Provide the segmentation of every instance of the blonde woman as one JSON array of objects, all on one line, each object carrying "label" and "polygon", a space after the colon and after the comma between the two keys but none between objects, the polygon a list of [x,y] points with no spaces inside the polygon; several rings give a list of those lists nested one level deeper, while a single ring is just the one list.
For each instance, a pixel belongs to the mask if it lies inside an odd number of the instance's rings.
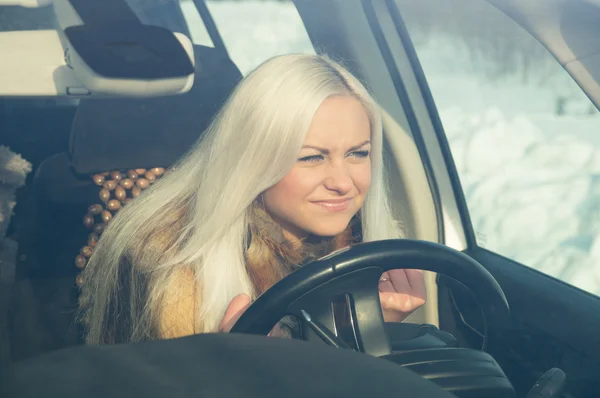
[{"label": "blonde woman", "polygon": [[[385,183],[382,154],[382,127],[377,104],[360,82],[339,64],[324,56],[295,54],[275,57],[262,64],[240,83],[195,147],[175,165],[171,172],[141,196],[121,210],[104,233],[83,275],[82,312],[87,324],[87,344],[103,344],[178,337],[198,333],[228,331],[251,302],[276,282],[307,262],[342,247],[358,242],[403,237],[398,222],[393,218]],[[425,288],[422,272],[413,270],[394,270],[383,275],[379,285],[381,302],[386,322],[399,322],[425,302]]]}]

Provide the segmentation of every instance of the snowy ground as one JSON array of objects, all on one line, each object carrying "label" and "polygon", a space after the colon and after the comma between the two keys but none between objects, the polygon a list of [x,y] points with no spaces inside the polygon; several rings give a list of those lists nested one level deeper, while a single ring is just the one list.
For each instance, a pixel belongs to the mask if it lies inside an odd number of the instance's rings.
[{"label": "snowy ground", "polygon": [[[491,83],[471,76],[469,58],[457,56],[461,50],[441,41],[431,40],[417,49],[450,141],[480,245],[586,290],[600,295],[600,116],[564,72],[551,86],[527,85],[515,79]],[[265,59],[278,54],[293,52],[314,52],[297,12],[291,4],[265,1],[207,2],[232,57],[243,73],[247,73]],[[191,32],[195,43],[210,44],[207,33],[200,28]],[[565,106],[565,115],[556,115],[557,99],[561,94],[571,99]],[[199,21],[187,6],[184,2],[184,9],[191,20]]]}]

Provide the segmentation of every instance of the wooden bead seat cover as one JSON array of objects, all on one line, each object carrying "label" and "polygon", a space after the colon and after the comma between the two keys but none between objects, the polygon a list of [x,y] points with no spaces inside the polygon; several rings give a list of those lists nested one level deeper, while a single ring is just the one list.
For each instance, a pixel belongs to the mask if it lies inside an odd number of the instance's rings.
[{"label": "wooden bead seat cover", "polygon": [[[146,169],[114,170],[114,171],[96,174],[90,176],[95,185],[99,186],[99,203],[89,206],[87,213],[83,218],[83,225],[90,230],[86,245],[82,247],[79,253],[75,258],[75,266],[81,270],[85,268],[103,231],[118,211],[140,195],[142,191],[146,189],[165,174],[165,168],[158,168]],[[76,277],[76,284],[80,289],[83,282],[81,272]]]}]

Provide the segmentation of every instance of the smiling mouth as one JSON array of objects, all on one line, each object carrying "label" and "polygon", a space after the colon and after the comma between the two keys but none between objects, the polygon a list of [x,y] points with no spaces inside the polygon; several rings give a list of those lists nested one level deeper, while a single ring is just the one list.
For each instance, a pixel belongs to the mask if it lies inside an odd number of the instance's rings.
[{"label": "smiling mouth", "polygon": [[346,210],[350,207],[350,203],[353,198],[347,198],[343,199],[337,199],[321,201],[314,201],[313,203],[329,211],[336,212],[341,212]]}]

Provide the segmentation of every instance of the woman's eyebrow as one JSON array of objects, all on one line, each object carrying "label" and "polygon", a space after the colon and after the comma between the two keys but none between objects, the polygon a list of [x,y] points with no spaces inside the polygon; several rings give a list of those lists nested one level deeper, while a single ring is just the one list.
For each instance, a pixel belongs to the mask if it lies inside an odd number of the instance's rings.
[{"label": "woman's eyebrow", "polygon": [[364,146],[370,143],[370,140],[367,140],[358,145],[354,146],[349,149],[349,151],[353,151],[359,149]]},{"label": "woman's eyebrow", "polygon": [[[308,148],[317,150],[324,154],[328,154],[330,151],[327,149],[316,146],[310,145],[305,145],[301,148],[303,149]],[[347,150],[349,151],[353,151],[358,149],[370,143],[370,140],[366,140],[358,145],[352,147]]]}]

